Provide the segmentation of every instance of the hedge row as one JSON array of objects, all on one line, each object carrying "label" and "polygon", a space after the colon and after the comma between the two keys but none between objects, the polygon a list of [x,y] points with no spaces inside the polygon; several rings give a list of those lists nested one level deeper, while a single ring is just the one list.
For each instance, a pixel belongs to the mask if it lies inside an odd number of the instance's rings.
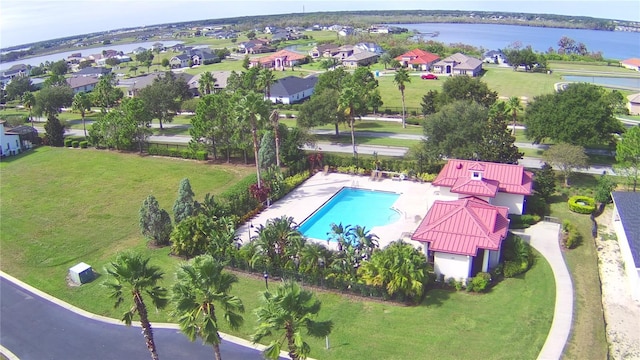
[{"label": "hedge row", "polygon": [[510,221],[510,228],[515,229],[524,229],[529,227],[534,224],[535,224],[541,220],[541,216],[537,215],[526,214],[522,215],[511,214],[509,215]]},{"label": "hedge row", "polygon": [[148,149],[149,155],[154,155],[174,157],[182,158],[187,159],[204,160],[208,160],[208,153],[205,151],[196,151],[188,149],[172,149],[160,146],[154,145],[150,145]]},{"label": "hedge row", "polygon": [[573,212],[583,214],[589,214],[593,212],[596,207],[595,203],[595,199],[591,197],[585,196],[576,195],[569,198],[568,203],[569,209]]}]

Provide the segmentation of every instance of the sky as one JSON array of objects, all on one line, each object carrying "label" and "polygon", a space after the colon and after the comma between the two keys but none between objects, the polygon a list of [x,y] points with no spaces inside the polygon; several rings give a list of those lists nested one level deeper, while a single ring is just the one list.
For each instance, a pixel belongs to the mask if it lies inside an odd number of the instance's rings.
[{"label": "sky", "polygon": [[69,36],[128,27],[241,16],[294,13],[307,12],[358,10],[458,10],[518,12],[584,16],[623,20],[640,21],[640,0],[617,0],[607,1],[585,0],[497,0],[487,1],[481,0],[445,1],[424,0],[420,1],[358,0],[337,1],[327,0],[264,0],[260,1],[236,0],[86,0],[0,0],[0,48]]}]

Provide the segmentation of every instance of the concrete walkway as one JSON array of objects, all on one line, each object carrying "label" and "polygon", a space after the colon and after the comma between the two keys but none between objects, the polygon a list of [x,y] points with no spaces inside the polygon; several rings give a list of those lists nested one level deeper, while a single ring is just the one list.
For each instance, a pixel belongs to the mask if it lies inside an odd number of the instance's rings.
[{"label": "concrete walkway", "polygon": [[[524,230],[525,237],[528,237],[532,246],[543,255],[550,265],[554,275],[556,287],[556,297],[553,321],[548,336],[538,357],[541,360],[556,360],[561,358],[570,334],[572,325],[574,297],[572,281],[561,251],[559,241],[560,225],[548,222],[541,222]],[[513,232],[517,234],[522,234],[522,232]]]}]

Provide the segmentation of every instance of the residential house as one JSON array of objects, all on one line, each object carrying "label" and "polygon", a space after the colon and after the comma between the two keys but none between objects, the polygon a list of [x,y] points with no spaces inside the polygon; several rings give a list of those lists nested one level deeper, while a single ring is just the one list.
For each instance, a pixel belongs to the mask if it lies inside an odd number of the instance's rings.
[{"label": "residential house", "polygon": [[75,94],[82,92],[91,92],[95,87],[99,81],[99,76],[80,76],[78,77],[71,77],[66,79],[67,84],[69,85]]},{"label": "residential house", "polygon": [[355,68],[359,66],[366,66],[370,65],[374,63],[378,60],[379,56],[378,54],[364,50],[360,50],[359,48],[355,48],[360,51],[355,51],[352,55],[348,57],[343,59],[342,62],[343,66],[350,68]]},{"label": "residential house", "polygon": [[[309,52],[309,54],[312,58],[329,57],[331,56],[331,50],[337,49],[339,47],[338,45],[330,44],[324,44],[322,45],[318,45],[313,47]],[[327,54],[325,57],[325,53]]]},{"label": "residential house", "polygon": [[185,54],[189,55],[192,62],[192,66],[199,65],[206,65],[215,63],[220,62],[220,58],[216,55],[213,52],[210,48],[205,46],[206,47],[198,47],[192,48],[185,50]]},{"label": "residential house", "polygon": [[100,66],[104,66],[107,65],[107,60],[111,58],[119,60],[118,61],[118,63],[130,62],[132,60],[131,57],[127,56],[128,55],[116,54],[118,55],[108,56],[104,56],[100,58],[95,60],[96,65]]},{"label": "residential house", "polygon": [[253,39],[242,43],[238,45],[239,50],[245,54],[257,54],[276,51],[274,50],[276,49],[268,45],[271,43],[266,39]]},{"label": "residential house", "polygon": [[165,49],[164,45],[162,43],[158,42],[157,42],[152,45],[151,49],[156,52],[164,51]]},{"label": "residential house", "polygon": [[619,245],[627,282],[632,297],[635,301],[640,302],[640,192],[612,192],[612,196],[614,204],[613,219],[613,225]]},{"label": "residential house", "polygon": [[355,35],[355,29],[351,27],[341,27],[343,28],[339,30],[338,33],[339,36],[348,36]]},{"label": "residential house", "polygon": [[640,71],[640,58],[629,58],[631,59],[627,59],[620,62],[621,66],[631,70]]},{"label": "residential house", "polygon": [[183,51],[185,47],[182,43],[179,43],[167,48],[167,50],[169,50],[173,52],[179,52]]},{"label": "residential house", "polygon": [[340,60],[343,60],[349,57],[354,54],[355,48],[353,45],[344,45],[334,49],[330,50],[331,54],[330,56],[336,58]]},{"label": "residential house", "polygon": [[88,67],[81,69],[71,74],[75,77],[80,76],[101,76],[106,75],[111,73],[111,69],[103,67]]},{"label": "residential house", "polygon": [[277,81],[271,85],[269,99],[274,103],[291,104],[301,102],[308,98],[313,94],[314,88],[318,80],[317,76],[313,76],[305,78],[301,78],[293,76],[288,76]]},{"label": "residential house", "polygon": [[5,136],[12,136],[17,135],[19,142],[18,152],[23,152],[30,149],[40,140],[38,137],[38,131],[34,127],[26,125],[21,125],[16,127],[5,130]]},{"label": "residential house", "polygon": [[523,166],[519,165],[452,159],[447,162],[431,185],[440,187],[436,199],[443,200],[455,200],[471,196],[477,197],[493,205],[507,207],[510,214],[524,214],[525,197],[532,194],[533,173],[525,171]]},{"label": "residential house", "polygon": [[170,66],[172,69],[179,68],[184,68],[189,67],[189,62],[191,59],[190,55],[185,54],[179,54],[181,55],[177,55],[170,58]]},{"label": "residential house", "polygon": [[395,58],[395,60],[399,61],[401,65],[415,70],[426,71],[431,70],[432,65],[440,59],[439,56],[423,50],[419,49],[414,49]]},{"label": "residential house", "polygon": [[375,43],[369,42],[363,42],[355,45],[354,47],[363,50],[367,51],[372,52],[378,55],[381,55],[384,51],[381,46]]},{"label": "residential house", "polygon": [[507,216],[508,211],[507,207],[492,205],[485,201],[475,197],[469,197],[451,201],[436,200],[430,208],[426,216],[410,238],[421,243],[427,258],[433,264],[436,275],[446,280],[452,278],[456,280],[465,279],[475,276],[479,272],[487,272],[496,267],[499,262],[502,242],[508,234],[509,220]]},{"label": "residential house", "polygon": [[0,121],[0,156],[3,157],[15,155],[21,153],[20,140],[19,135],[7,132],[5,132],[6,121]]},{"label": "residential house", "polygon": [[423,220],[410,238],[422,244],[423,250],[430,262],[434,263],[434,272],[445,279],[453,278],[457,280],[473,277],[479,272],[487,272],[498,265],[501,254],[501,246],[508,233],[509,221],[508,214],[523,214],[525,200],[524,196],[532,194],[532,173],[525,171],[523,166],[516,165],[451,159],[444,167],[431,185],[436,186],[435,199]]},{"label": "residential house", "polygon": [[[213,91],[216,92],[224,89],[227,87],[228,79],[232,72],[230,71],[210,71],[215,80],[213,87]],[[192,77],[187,83],[189,87],[190,93],[194,96],[200,96],[199,87],[199,80],[202,74],[202,72]]]},{"label": "residential house", "polygon": [[79,64],[82,58],[82,57],[81,53],[73,53],[67,57],[66,62],[69,64]]},{"label": "residential house", "polygon": [[432,70],[434,73],[454,75],[465,75],[475,77],[481,75],[483,62],[478,59],[464,55],[465,54],[457,53],[433,64]]},{"label": "residential house", "polygon": [[28,66],[23,64],[12,65],[9,69],[3,71],[2,76],[6,78],[11,79],[18,76],[28,76],[30,71]]},{"label": "residential house", "polygon": [[485,63],[498,64],[508,64],[508,60],[506,55],[501,51],[497,50],[493,50],[486,52],[483,56],[483,60]]},{"label": "residential house", "polygon": [[291,68],[305,59],[305,56],[288,50],[281,50],[266,57],[256,58],[250,60],[250,66],[255,66],[259,65],[264,68],[268,68],[278,70],[284,70],[288,67],[292,67]]},{"label": "residential house", "polygon": [[369,33],[382,34],[386,34],[390,33],[390,31],[389,27],[380,25],[371,25],[369,29]]},{"label": "residential house", "polygon": [[628,105],[627,106],[630,114],[633,115],[640,115],[640,93],[635,93],[637,94],[632,94],[627,96],[628,101]]},{"label": "residential house", "polygon": [[162,73],[154,73],[152,74],[148,74],[132,78],[119,80],[118,87],[124,88],[124,92],[127,97],[133,97],[137,96],[142,89],[152,84],[155,79],[159,77]]},{"label": "residential house", "polygon": [[131,52],[135,55],[142,53],[143,53],[148,50],[143,47],[138,47],[136,48]]}]

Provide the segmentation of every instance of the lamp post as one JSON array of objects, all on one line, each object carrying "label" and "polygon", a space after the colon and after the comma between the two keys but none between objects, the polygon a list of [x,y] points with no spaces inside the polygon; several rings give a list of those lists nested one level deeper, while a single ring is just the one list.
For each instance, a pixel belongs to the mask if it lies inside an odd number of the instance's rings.
[{"label": "lamp post", "polygon": [[265,280],[265,286],[268,291],[268,276],[269,276],[266,270],[265,270],[263,274],[263,276]]},{"label": "lamp post", "polygon": [[320,276],[321,284],[322,287],[324,287],[324,280],[325,266],[325,262],[324,258],[319,258],[318,260],[319,264],[322,268]]}]

